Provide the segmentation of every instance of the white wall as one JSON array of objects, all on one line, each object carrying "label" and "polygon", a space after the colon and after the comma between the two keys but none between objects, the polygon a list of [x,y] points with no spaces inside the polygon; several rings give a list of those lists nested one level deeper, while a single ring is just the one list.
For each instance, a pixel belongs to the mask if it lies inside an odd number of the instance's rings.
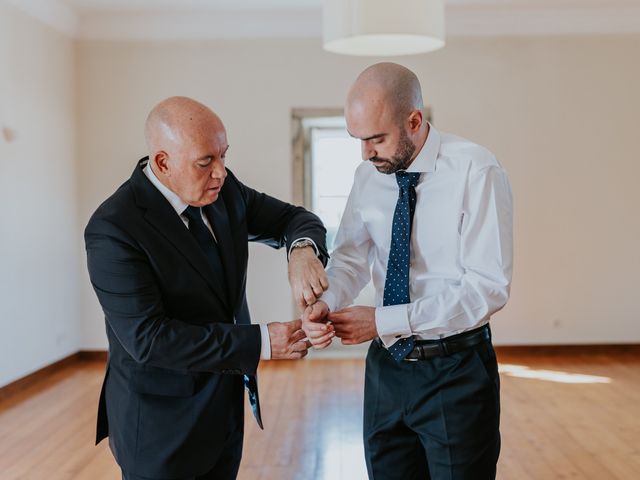
[{"label": "white wall", "polygon": [[[640,322],[635,300],[639,283],[640,191],[635,185],[640,174],[636,133],[640,108],[640,36],[452,39],[443,51],[427,55],[397,59],[418,73],[437,128],[460,134],[491,148],[509,171],[515,197],[515,272],[511,302],[493,321],[496,342],[506,344],[640,342]],[[377,59],[350,58],[323,53],[318,40],[250,40],[158,43],[130,42],[125,43],[81,42],[78,47],[79,121],[79,218],[83,227],[95,207],[129,176],[138,158],[144,155],[142,127],[147,111],[162,98],[177,94],[191,96],[211,106],[225,121],[231,146],[228,165],[248,184],[286,200],[291,198],[290,110],[295,107],[340,107],[349,85],[362,69]],[[287,320],[292,317],[283,255],[259,246],[250,250],[249,299],[255,321]],[[102,316],[85,274],[81,282],[82,347],[89,349],[106,347]]]},{"label": "white wall", "polygon": [[5,127],[14,141],[8,141],[0,134],[0,387],[77,351],[80,345],[78,314],[80,300],[78,290],[80,245],[77,234],[77,185],[75,155],[75,49],[72,40],[0,2],[0,130]]}]

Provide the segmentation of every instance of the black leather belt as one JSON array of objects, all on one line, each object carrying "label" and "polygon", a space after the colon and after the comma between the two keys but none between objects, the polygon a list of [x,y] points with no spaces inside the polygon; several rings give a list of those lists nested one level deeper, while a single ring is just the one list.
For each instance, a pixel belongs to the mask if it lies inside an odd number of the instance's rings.
[{"label": "black leather belt", "polygon": [[484,326],[445,338],[438,340],[416,340],[414,349],[406,356],[405,361],[417,361],[439,356],[446,356],[466,349],[486,341],[491,341],[491,333],[488,323]]}]

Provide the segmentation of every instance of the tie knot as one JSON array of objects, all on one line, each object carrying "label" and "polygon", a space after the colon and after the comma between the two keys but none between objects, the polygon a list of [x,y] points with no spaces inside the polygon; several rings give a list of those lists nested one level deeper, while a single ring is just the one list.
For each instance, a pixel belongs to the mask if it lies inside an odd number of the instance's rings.
[{"label": "tie knot", "polygon": [[189,206],[183,211],[183,215],[184,215],[191,221],[202,221],[201,213],[201,209],[199,207]]},{"label": "tie knot", "polygon": [[412,172],[400,171],[396,173],[396,179],[398,184],[401,189],[407,189],[410,187],[415,187],[419,180],[420,176],[420,172]]}]

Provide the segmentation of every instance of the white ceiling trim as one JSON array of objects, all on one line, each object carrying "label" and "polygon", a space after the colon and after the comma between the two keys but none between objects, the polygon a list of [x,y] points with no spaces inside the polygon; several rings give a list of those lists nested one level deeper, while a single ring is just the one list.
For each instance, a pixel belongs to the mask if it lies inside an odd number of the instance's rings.
[{"label": "white ceiling trim", "polygon": [[512,36],[525,35],[529,36],[562,35],[625,34],[640,34],[640,4],[639,6],[575,8],[492,8],[487,7],[474,9],[461,7],[447,9],[447,36]]},{"label": "white ceiling trim", "polygon": [[7,3],[29,15],[39,20],[45,24],[72,37],[76,37],[78,33],[78,15],[75,10],[58,0],[3,0]]},{"label": "white ceiling trim", "polygon": [[146,40],[150,41],[171,40],[266,38],[316,37],[321,34],[321,19],[320,10],[314,9],[276,11],[272,10],[243,12],[239,11],[161,12],[133,12],[85,13],[80,16],[79,38],[84,39],[117,41],[126,40]]},{"label": "white ceiling trim", "polygon": [[[236,11],[191,13],[146,12],[130,13],[89,13],[81,15],[79,37],[85,39],[114,40],[166,40],[187,39],[319,37],[321,33],[321,11],[317,9],[240,12]],[[530,9],[489,7],[475,8],[462,6],[447,8],[446,32],[448,36],[560,35],[609,34],[623,34],[640,33],[640,7],[549,8]]]},{"label": "white ceiling trim", "polygon": [[[316,8],[252,10],[200,11],[109,11],[75,10],[59,0],[4,0],[47,24],[76,38],[94,40],[119,41],[141,40],[145,41],[260,38],[317,38],[321,36],[321,10]],[[459,4],[448,7],[446,13],[446,33],[448,37],[463,36],[577,35],[600,34],[640,34],[640,5],[613,6],[555,7],[519,7],[511,3],[503,6],[495,5]]]}]

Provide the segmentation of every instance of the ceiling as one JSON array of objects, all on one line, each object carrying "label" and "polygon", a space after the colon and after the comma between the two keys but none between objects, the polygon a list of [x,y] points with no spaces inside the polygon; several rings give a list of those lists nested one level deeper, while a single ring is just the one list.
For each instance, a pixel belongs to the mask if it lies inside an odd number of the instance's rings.
[{"label": "ceiling", "polygon": [[263,10],[286,9],[319,8],[322,0],[59,0],[63,3],[82,11],[182,11],[225,10]]},{"label": "ceiling", "polygon": [[[82,11],[164,11],[168,10],[177,11],[190,10],[194,11],[213,10],[270,10],[320,8],[323,0],[58,0],[62,3]],[[639,5],[638,0],[446,0],[446,4],[451,7],[464,6],[474,8],[490,7],[513,8],[529,8],[533,9],[548,8],[572,8],[603,7],[607,8]]]},{"label": "ceiling", "polygon": [[[321,37],[322,0],[0,0],[11,4],[48,24],[77,38],[118,41],[129,40],[163,40],[229,38],[276,38]],[[446,32],[448,36],[552,35],[640,34],[640,0],[446,0]]]}]

